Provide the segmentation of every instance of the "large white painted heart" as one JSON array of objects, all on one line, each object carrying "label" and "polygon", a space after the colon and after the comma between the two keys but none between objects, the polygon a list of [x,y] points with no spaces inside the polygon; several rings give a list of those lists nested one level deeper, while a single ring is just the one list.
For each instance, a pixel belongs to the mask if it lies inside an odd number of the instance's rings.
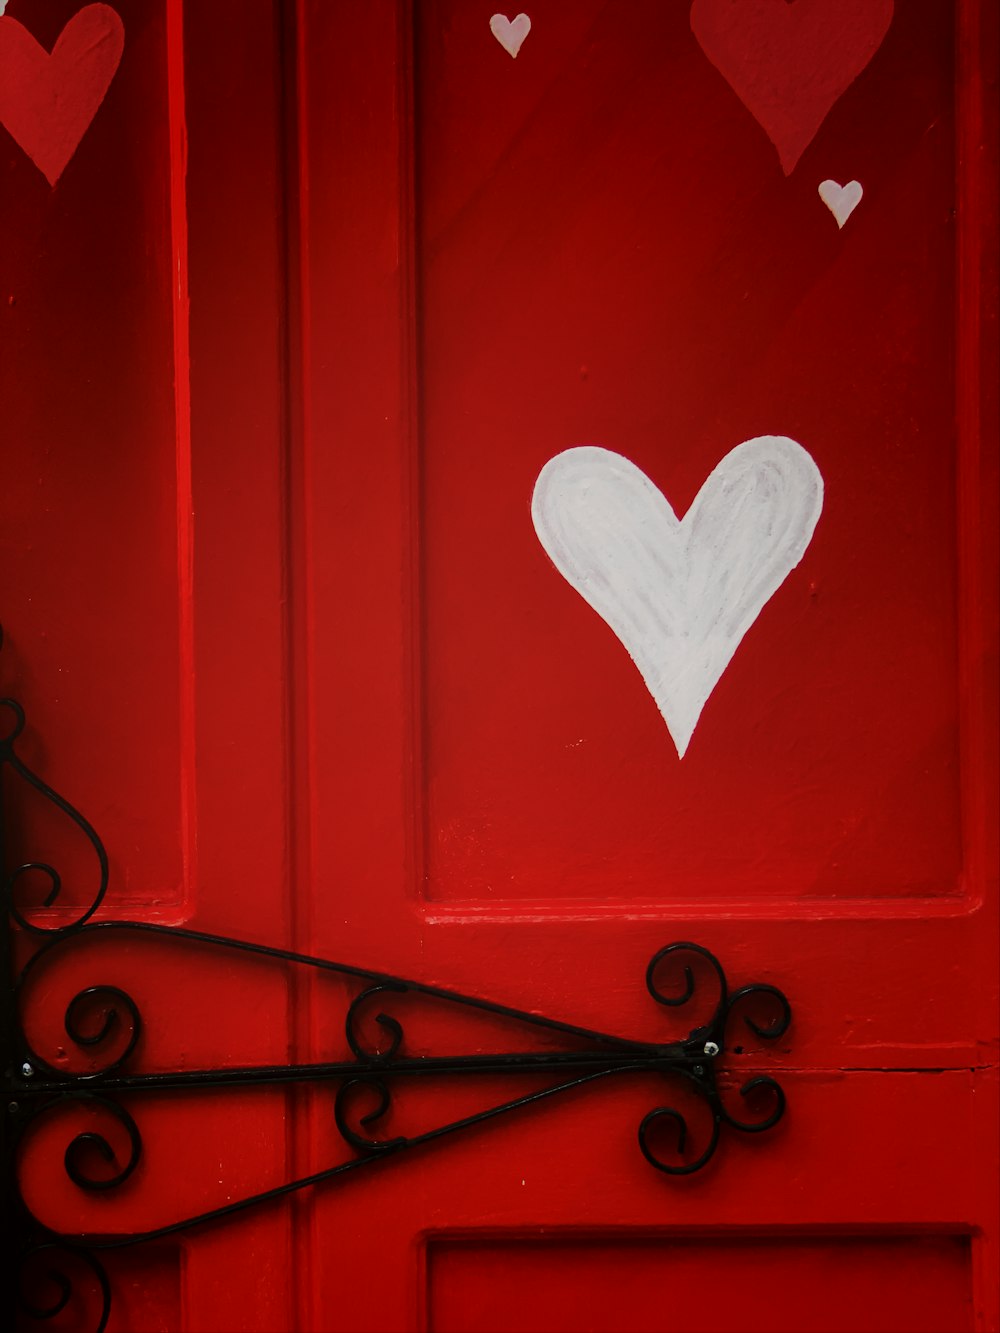
[{"label": "large white painted heart", "polygon": [[520,13],[512,20],[508,20],[506,16],[498,13],[492,16],[489,23],[490,29],[499,44],[515,59],[530,30],[531,24],[530,18],[525,13]]},{"label": "large white painted heart", "polygon": [[761,436],[738,445],[716,465],[682,521],[650,479],[628,459],[600,447],[577,447],[556,455],[539,472],[532,498],[532,517],[539,540],[560,573],[610,626],[637,666],[666,723],[680,757],[684,755],[705,704],[759,612],[804,555],[823,507],[823,480],[809,453],[789,437]]}]

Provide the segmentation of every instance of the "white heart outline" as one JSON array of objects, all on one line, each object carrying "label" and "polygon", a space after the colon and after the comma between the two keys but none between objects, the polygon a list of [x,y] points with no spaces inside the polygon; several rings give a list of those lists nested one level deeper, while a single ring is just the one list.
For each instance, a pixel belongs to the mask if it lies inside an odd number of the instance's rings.
[{"label": "white heart outline", "polygon": [[788,436],[759,436],[734,447],[715,467],[682,520],[664,495],[632,461],[597,445],[568,449],[549,460],[538,474],[530,507],[536,535],[558,571],[611,628],[631,656],[665,721],[680,758],[684,756],[704,706],[753,622],[790,572],[799,564],[810,542],[823,507],[823,478],[811,454]]},{"label": "white heart outline", "polygon": [[838,229],[842,229],[848,219],[861,201],[864,191],[859,181],[853,179],[843,186],[830,178],[820,183],[818,190],[819,197],[837,221]]},{"label": "white heart outline", "polygon": [[524,13],[517,14],[513,20],[508,20],[506,16],[497,12],[490,18],[489,25],[492,34],[503,48],[512,58],[516,58],[520,49],[531,30],[531,19]]}]

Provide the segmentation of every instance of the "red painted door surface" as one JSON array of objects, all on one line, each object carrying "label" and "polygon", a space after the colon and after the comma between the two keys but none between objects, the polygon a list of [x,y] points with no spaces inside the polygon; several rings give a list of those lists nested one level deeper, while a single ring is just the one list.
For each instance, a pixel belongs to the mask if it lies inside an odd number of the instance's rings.
[{"label": "red painted door surface", "polygon": [[[2,137],[3,687],[27,708],[22,757],[93,821],[112,859],[103,917],[182,925],[406,976],[600,1030],[659,1041],[688,1027],[647,994],[643,971],[661,945],[693,939],[720,957],[733,986],[760,980],[786,992],[794,1022],[772,1047],[741,1030],[721,1056],[733,1089],[761,1072],[780,1078],[789,1109],[769,1134],[724,1135],[710,1166],[686,1179],[653,1171],[638,1149],[637,1125],[673,1091],[654,1076],[604,1081],[219,1222],[108,1253],[113,1330],[425,1330],[432,1332],[997,1329],[996,356],[996,6],[986,0],[903,0],[790,169],[734,85],[758,56],[716,5],[675,0],[536,0],[516,59],[490,31],[491,5],[472,0],[117,0],[125,48],[105,98],[54,186],[6,128]],[[622,454],[684,515],[714,467],[740,443],[771,434],[796,440],[823,475],[823,512],[802,559],[765,603],[705,704],[683,759],[624,644],[551,563],[532,525],[531,492],[548,460],[581,444]],[[85,1195],[62,1166],[73,1115],[52,1115],[25,1143],[24,1192],[46,1224],[76,1233],[152,1231],[343,1161],[329,1089],[276,1086],[148,1095],[129,1106],[142,1128],[142,1162],[120,1188]],[[68,998],[86,984],[119,985],[142,1011],[137,1060],[147,1070],[331,1059],[344,1054],[344,984],[297,967],[154,937],[110,937],[72,953],[25,997],[32,1039],[70,1069],[81,1057],[60,1026]],[[48,922],[88,899],[94,867],[57,817],[10,790],[16,852],[66,866],[61,899],[40,909],[41,884],[18,887]],[[429,1081],[396,1102],[379,1133],[412,1133],[517,1095],[501,1076]],[[406,1010],[414,1050],[507,1050],[509,1024]],[[787,34],[775,67],[833,66],[880,6],[814,3],[830,27],[806,55]],[[9,0],[6,12],[51,50],[77,0]],[[817,192],[822,181],[864,187],[843,226]],[[71,1307],[47,1327],[84,1329],[91,1314]]]}]

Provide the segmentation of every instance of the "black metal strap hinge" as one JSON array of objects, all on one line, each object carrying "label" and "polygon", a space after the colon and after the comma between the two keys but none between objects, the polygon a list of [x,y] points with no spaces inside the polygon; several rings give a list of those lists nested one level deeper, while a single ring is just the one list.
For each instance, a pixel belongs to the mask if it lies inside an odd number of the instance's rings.
[{"label": "black metal strap hinge", "polygon": [[[4,870],[11,929],[3,934],[4,991],[2,1080],[7,1209],[16,1237],[15,1253],[8,1257],[8,1280],[27,1319],[47,1319],[63,1311],[88,1278],[97,1333],[107,1327],[112,1287],[98,1253],[207,1224],[358,1170],[513,1112],[618,1076],[661,1075],[684,1095],[647,1111],[634,1131],[640,1151],[650,1165],[668,1176],[689,1176],[707,1166],[725,1128],[755,1134],[775,1126],[785,1111],[784,1091],[772,1076],[760,1072],[735,1089],[740,1111],[732,1103],[733,1080],[720,1067],[738,1020],[743,1041],[775,1041],[787,1032],[792,1014],[786,997],[773,985],[752,982],[731,992],[721,964],[707,948],[685,941],[668,944],[654,955],[646,970],[645,987],[656,1004],[678,1011],[699,1003],[711,986],[709,1012],[681,1038],[668,1042],[634,1040],[401,977],[235,938],[142,921],[94,920],[108,889],[109,862],[100,838],[84,817],[22,762],[15,747],[26,721],[21,705],[8,697],[0,706],[11,722],[0,741],[0,781],[22,781],[71,820],[89,841],[97,862],[97,888],[72,920],[51,924],[62,886],[58,870],[46,861],[32,861]],[[142,1097],[151,1093],[296,1084],[331,1087],[334,1123],[349,1156],[310,1175],[203,1212],[129,1235],[68,1234],[51,1229],[27,1206],[21,1180],[22,1149],[43,1117],[74,1102],[86,1111],[86,1128],[73,1136],[63,1152],[66,1175],[83,1194],[120,1190],[142,1160]],[[77,991],[66,1008],[63,1027],[75,1050],[88,1056],[85,1071],[69,1073],[30,1043],[24,1010],[33,982],[95,940],[154,938],[179,949],[249,955],[317,975],[335,976],[345,983],[345,1058],[322,1062],[246,1065],[199,1069],[143,1069],[142,1014],[135,997],[116,985],[97,983]],[[476,1112],[404,1133],[379,1133],[383,1124],[398,1129],[394,1097],[411,1080],[484,1078],[487,1074],[511,1080],[511,1096]],[[421,1003],[496,1021],[527,1035],[516,1049],[434,1054],[408,1047],[403,1018]],[[14,937],[38,945],[18,969],[13,968]],[[698,1134],[691,1136],[685,1111],[693,1101],[703,1109]],[[47,886],[40,905],[29,909],[24,899],[39,879]]]}]

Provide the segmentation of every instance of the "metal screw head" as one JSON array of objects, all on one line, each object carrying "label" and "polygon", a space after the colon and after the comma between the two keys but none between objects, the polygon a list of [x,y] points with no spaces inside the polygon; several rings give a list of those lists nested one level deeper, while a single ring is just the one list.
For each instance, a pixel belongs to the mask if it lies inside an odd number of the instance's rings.
[{"label": "metal screw head", "polygon": [[35,1071],[32,1065],[27,1061],[22,1063],[20,1070],[22,1077],[29,1078],[33,1076]]},{"label": "metal screw head", "polygon": [[10,1114],[16,1114],[19,1109],[19,1105],[16,1101],[11,1101],[8,1106],[8,1110]]},{"label": "metal screw head", "polygon": [[709,1057],[713,1057],[719,1054],[720,1048],[716,1042],[712,1041],[707,1041],[704,1047],[704,1054]]}]

